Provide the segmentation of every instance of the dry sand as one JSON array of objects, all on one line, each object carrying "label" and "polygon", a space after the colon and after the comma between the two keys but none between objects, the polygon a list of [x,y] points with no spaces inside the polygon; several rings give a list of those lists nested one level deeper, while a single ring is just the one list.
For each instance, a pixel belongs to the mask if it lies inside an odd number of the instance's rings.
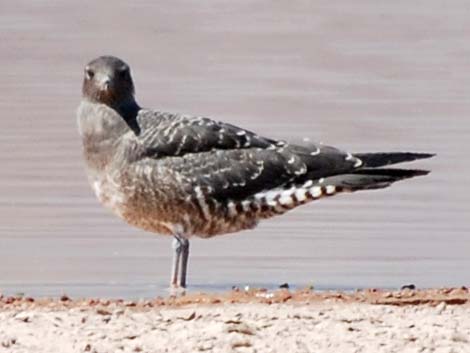
[{"label": "dry sand", "polygon": [[101,299],[72,300],[65,296],[56,300],[25,298],[2,297],[0,301],[0,352],[237,352],[453,352],[470,352],[470,292],[465,288],[420,291],[408,290],[394,292],[375,290],[360,291],[353,293],[301,291],[292,292],[285,290],[270,292],[263,290],[236,291],[220,294],[193,294],[176,298],[160,298],[144,301],[105,300]]}]

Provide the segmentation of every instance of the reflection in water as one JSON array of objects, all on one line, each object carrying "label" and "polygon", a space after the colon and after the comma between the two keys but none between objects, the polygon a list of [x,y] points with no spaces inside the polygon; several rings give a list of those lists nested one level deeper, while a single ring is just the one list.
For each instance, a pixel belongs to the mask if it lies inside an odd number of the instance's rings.
[{"label": "reflection in water", "polygon": [[396,287],[408,282],[420,286],[469,285],[470,211],[468,184],[467,142],[470,131],[470,77],[466,60],[470,54],[470,27],[464,12],[446,9],[444,14],[437,1],[428,2],[426,12],[409,3],[382,4],[380,9],[371,1],[346,10],[326,2],[306,2],[276,3],[267,8],[255,0],[243,3],[224,2],[208,7],[178,0],[170,5],[141,4],[130,9],[123,4],[98,4],[106,11],[90,14],[86,5],[64,4],[51,7],[26,3],[3,4],[0,16],[0,35],[4,48],[0,53],[0,103],[3,113],[0,124],[0,292],[48,295],[118,296],[145,297],[164,293],[169,270],[170,240],[130,228],[101,208],[88,186],[82,164],[74,112],[79,101],[82,67],[91,58],[105,53],[123,57],[133,67],[139,100],[146,106],[208,116],[240,125],[268,136],[298,140],[305,136],[353,151],[411,150],[437,152],[437,159],[419,162],[416,166],[433,169],[432,175],[398,184],[386,190],[337,197],[306,206],[280,218],[265,222],[257,230],[208,240],[196,240],[192,245],[190,282],[198,290],[228,289],[233,285],[274,286],[286,282],[299,286],[314,285],[318,288]]}]

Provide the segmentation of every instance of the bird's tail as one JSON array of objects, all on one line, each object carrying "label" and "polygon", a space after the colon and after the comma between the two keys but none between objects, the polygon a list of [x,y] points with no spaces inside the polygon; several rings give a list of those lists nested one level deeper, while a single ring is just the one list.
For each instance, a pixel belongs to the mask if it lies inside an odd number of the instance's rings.
[{"label": "bird's tail", "polygon": [[362,165],[346,173],[334,175],[317,179],[309,180],[303,183],[289,188],[272,190],[255,195],[255,201],[259,204],[266,205],[266,209],[260,215],[261,218],[268,218],[274,215],[284,213],[296,207],[325,197],[329,197],[344,192],[352,192],[362,190],[369,190],[385,188],[398,181],[415,177],[427,175],[430,171],[417,169],[383,168],[378,168],[386,165],[432,157],[435,154],[421,153],[397,152],[393,153],[371,153],[353,154],[362,161]]},{"label": "bird's tail", "polygon": [[321,183],[325,185],[333,185],[336,189],[336,191],[350,191],[378,189],[387,187],[393,183],[404,179],[413,178],[413,177],[426,175],[430,172],[426,170],[411,169],[377,168],[379,169],[367,168],[363,168],[352,173],[333,176],[325,178]]},{"label": "bird's tail", "polygon": [[375,168],[395,164],[399,163],[406,162],[433,157],[436,154],[424,153],[398,152],[391,152],[387,153],[355,153],[354,156],[360,159],[363,163],[363,168]]}]

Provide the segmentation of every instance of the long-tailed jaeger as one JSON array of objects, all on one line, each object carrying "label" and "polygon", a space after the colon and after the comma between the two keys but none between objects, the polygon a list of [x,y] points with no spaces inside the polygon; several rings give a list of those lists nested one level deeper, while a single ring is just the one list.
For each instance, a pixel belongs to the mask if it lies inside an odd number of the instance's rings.
[{"label": "long-tailed jaeger", "polygon": [[203,117],[196,117],[141,108],[134,98],[134,86],[129,66],[117,57],[102,56],[86,64],[83,83],[83,95],[78,111],[78,122],[89,181],[100,202],[128,223],[144,230],[173,237],[174,256],[171,277],[171,287],[186,287],[189,247],[189,238],[193,236],[205,238],[255,227],[260,220],[282,214],[298,206],[343,192],[384,188],[399,180],[427,174],[425,170],[382,168],[387,165],[431,157],[432,154],[403,152],[381,153],[347,153],[333,147],[315,143],[295,144],[263,137],[242,128]]}]

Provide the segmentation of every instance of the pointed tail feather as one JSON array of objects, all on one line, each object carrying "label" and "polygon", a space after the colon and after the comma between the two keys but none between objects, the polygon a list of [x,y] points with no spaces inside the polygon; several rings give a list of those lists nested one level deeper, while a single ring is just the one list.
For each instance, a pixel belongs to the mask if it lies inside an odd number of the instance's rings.
[{"label": "pointed tail feather", "polygon": [[323,184],[328,185],[333,185],[338,188],[347,191],[351,191],[375,189],[385,188],[397,181],[414,177],[426,175],[430,172],[426,170],[398,169],[391,169],[363,169],[353,172],[355,173],[338,175],[330,177],[324,179]]},{"label": "pointed tail feather", "polygon": [[436,154],[424,153],[398,152],[392,152],[388,153],[358,153],[353,155],[363,161],[363,167],[368,168],[374,168],[393,164],[412,161],[420,159],[432,158]]}]

